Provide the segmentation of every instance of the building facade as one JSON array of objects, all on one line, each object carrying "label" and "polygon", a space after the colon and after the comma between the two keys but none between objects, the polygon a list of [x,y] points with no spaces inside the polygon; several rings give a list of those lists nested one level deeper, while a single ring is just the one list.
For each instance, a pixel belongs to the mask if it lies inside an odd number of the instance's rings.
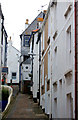
[{"label": "building facade", "polygon": [[[41,38],[42,53],[41,64],[41,103],[42,109],[44,109],[46,114],[49,114],[50,117],[55,118],[75,118],[75,76],[75,34],[75,23],[74,19],[75,17],[74,1],[72,2],[58,2],[50,1],[50,3],[47,12],[46,17],[43,24],[41,28],[42,33]],[[48,103],[50,103],[50,107],[49,105]],[[60,10],[60,14],[59,12]]]},{"label": "building facade", "polygon": [[[73,2],[65,2],[63,3],[57,2],[57,4],[56,4],[51,7],[51,12],[50,10],[52,17],[52,34],[51,38],[52,44],[52,51],[51,49],[52,55],[52,114],[53,118],[75,118],[75,112],[74,114],[75,108],[75,93],[74,95],[75,89],[75,65],[74,67],[75,61],[75,57],[74,59],[75,53],[75,49],[74,45],[75,41],[74,35],[75,37],[74,26],[74,19],[73,21],[74,15],[74,9],[73,11],[74,6]],[[61,7],[62,10],[59,15],[58,11],[58,9],[59,11]]]},{"label": "building facade", "polygon": [[48,17],[46,14],[46,17],[45,22],[46,20],[45,25],[43,25],[41,37],[41,86],[40,84],[41,88],[41,100],[40,100],[42,107],[42,109],[44,109],[46,114],[48,114],[46,115],[50,114],[50,107],[51,105],[47,103],[50,103],[50,57],[51,59],[50,54],[50,36],[47,34],[49,33],[48,28],[49,28],[48,23]]},{"label": "building facade", "polygon": [[12,41],[10,36],[10,40],[8,40],[8,44],[7,53],[7,59],[8,73],[7,84],[13,84],[18,85],[19,84],[19,80],[20,72],[19,73],[20,69],[20,63],[19,59],[20,61],[20,56],[21,54],[16,48],[12,46]]},{"label": "building facade", "polygon": [[[25,31],[20,35],[21,41],[21,54],[23,57],[23,61],[21,65],[22,66],[26,66],[26,62],[24,62],[28,59],[31,61],[30,66],[31,64],[30,73],[28,73],[26,71],[25,75],[25,78],[30,74],[32,74],[33,70],[32,69],[32,59],[33,58],[29,59],[30,57],[29,53],[33,51],[31,51],[32,49],[32,44],[29,43],[30,40],[32,35],[32,31],[38,28],[39,26],[37,19],[38,18],[42,18],[44,16],[42,12],[39,14],[38,15],[29,26],[28,22],[28,18],[26,22],[27,25],[28,23],[28,27],[26,24],[26,27]],[[27,79],[25,79],[23,79],[24,78],[24,77],[23,77],[22,78],[22,80],[23,82],[24,80],[23,85],[24,87],[25,85],[24,89],[26,86]],[[30,82],[30,77],[28,80],[31,85],[28,86],[31,86],[32,85],[32,81],[33,77],[31,76],[31,80]],[[22,69],[22,77],[23,76],[23,74],[25,73],[23,71],[25,70]],[[33,88],[30,88],[30,92],[31,90]]]},{"label": "building facade", "polygon": [[43,22],[45,17],[46,11],[45,10],[39,14],[41,14],[42,15],[38,15],[36,19],[37,20],[37,24],[35,28],[36,29],[33,29],[31,34],[30,41],[30,52],[31,54],[30,55],[32,59],[31,63],[32,65],[32,81],[33,83],[32,88],[33,98],[34,102],[37,102],[38,101],[40,105],[40,65],[39,67],[40,63],[39,65],[40,61],[40,57],[41,51],[40,53],[41,49],[41,44],[40,40],[41,42],[40,38],[41,34],[40,32],[40,28]]}]

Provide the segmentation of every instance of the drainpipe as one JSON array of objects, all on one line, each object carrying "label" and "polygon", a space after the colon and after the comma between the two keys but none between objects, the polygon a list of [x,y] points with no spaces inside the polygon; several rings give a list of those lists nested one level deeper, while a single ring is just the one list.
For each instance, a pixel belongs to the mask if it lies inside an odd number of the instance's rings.
[{"label": "drainpipe", "polygon": [[41,95],[40,90],[40,81],[41,69],[41,38],[40,36],[39,47],[39,106],[40,104],[40,93]]},{"label": "drainpipe", "polygon": [[[33,54],[32,57],[32,76],[31,83],[33,86]],[[33,53],[34,43],[34,32],[33,34],[32,45],[32,49],[31,53]]]},{"label": "drainpipe", "polygon": [[74,0],[74,14],[75,26],[75,120],[77,120],[77,52],[76,41],[77,43],[76,38],[76,1]]}]

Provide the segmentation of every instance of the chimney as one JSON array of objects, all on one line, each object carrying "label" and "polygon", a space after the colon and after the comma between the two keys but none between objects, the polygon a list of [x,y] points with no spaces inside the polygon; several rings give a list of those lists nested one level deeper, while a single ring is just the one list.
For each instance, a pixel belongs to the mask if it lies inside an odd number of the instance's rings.
[{"label": "chimney", "polygon": [[43,13],[46,14],[47,10],[43,10]]},{"label": "chimney", "polygon": [[11,35],[8,41],[8,43],[11,47],[12,44]]},{"label": "chimney", "polygon": [[25,24],[25,29],[29,26],[29,22],[28,24],[29,20],[27,18]]}]

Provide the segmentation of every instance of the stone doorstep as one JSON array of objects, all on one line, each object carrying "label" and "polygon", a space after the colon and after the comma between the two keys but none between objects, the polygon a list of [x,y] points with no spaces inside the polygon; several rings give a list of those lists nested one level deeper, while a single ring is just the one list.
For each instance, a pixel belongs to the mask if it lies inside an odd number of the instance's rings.
[{"label": "stone doorstep", "polygon": [[36,116],[40,116],[38,117],[43,116],[45,117],[45,114],[36,114]]}]

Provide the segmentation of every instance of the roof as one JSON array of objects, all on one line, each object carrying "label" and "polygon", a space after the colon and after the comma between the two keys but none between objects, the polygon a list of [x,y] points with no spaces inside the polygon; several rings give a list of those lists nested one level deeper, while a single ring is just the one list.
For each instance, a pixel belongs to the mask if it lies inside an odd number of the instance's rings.
[{"label": "roof", "polygon": [[37,23],[37,18],[42,18],[43,16],[43,12],[40,12],[38,15],[33,21],[25,30],[20,36],[24,34],[24,35],[29,34],[30,35],[33,29],[36,29]]},{"label": "roof", "polygon": [[27,60],[22,63],[24,64],[31,64],[31,58],[28,58]]},{"label": "roof", "polygon": [[20,51],[13,46],[12,47],[20,53],[22,53]]}]

